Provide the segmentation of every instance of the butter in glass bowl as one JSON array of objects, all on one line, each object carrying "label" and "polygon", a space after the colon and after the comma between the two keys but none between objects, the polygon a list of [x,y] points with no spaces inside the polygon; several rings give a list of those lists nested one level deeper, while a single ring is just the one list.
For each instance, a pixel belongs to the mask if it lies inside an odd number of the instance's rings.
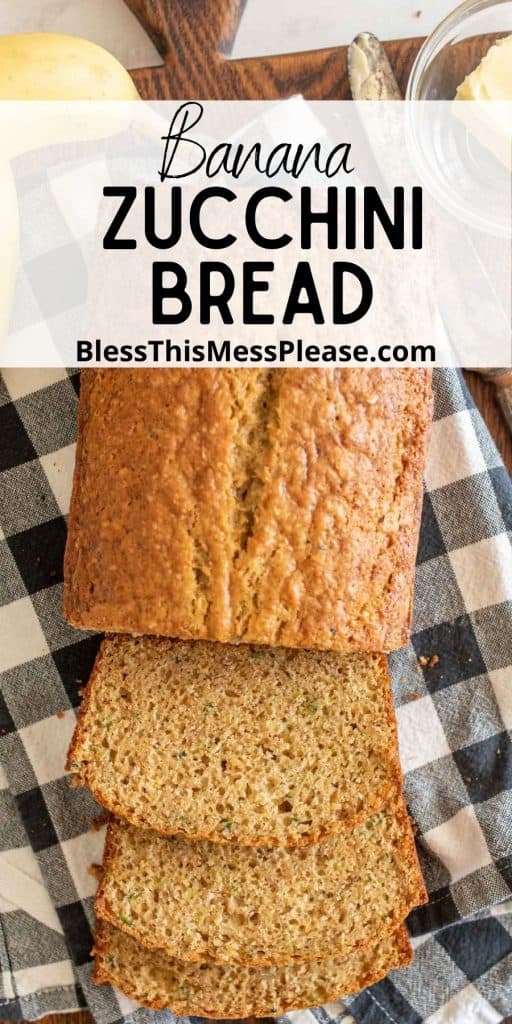
[{"label": "butter in glass bowl", "polygon": [[[512,0],[466,0],[448,15],[433,31],[420,48],[409,78],[406,94],[407,100],[453,100],[459,91],[476,71],[476,78],[470,81],[469,88],[477,88],[479,79],[485,81],[488,72],[493,73],[493,67],[498,67],[497,76],[501,85],[506,87],[506,94],[492,97],[498,99],[512,99],[512,52],[508,38],[512,33]],[[498,41],[499,46],[496,54],[493,47]]]},{"label": "butter in glass bowl", "polygon": [[455,98],[459,100],[488,101],[512,101],[512,34],[499,40],[491,46],[476,68],[467,75],[457,89]]}]

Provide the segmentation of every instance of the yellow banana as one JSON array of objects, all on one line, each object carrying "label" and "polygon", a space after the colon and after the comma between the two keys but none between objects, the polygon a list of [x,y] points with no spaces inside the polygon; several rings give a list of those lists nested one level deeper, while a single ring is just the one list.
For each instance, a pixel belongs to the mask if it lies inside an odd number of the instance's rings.
[{"label": "yellow banana", "polygon": [[[65,35],[37,33],[0,36],[0,100],[135,100],[140,97],[127,71],[110,53],[90,41]],[[17,197],[9,160],[15,154],[46,144],[81,138],[99,137],[112,131],[114,126],[112,116],[77,117],[57,115],[48,118],[48,107],[41,108],[46,116],[35,117],[32,105],[24,112],[20,104],[16,109],[7,107],[0,109],[1,136],[0,141],[0,211],[4,255],[0,275],[0,347],[7,328],[18,259],[18,241],[19,233]]]},{"label": "yellow banana", "polygon": [[48,33],[31,33],[0,37],[0,99],[21,100],[133,100],[138,98],[138,93],[127,71],[113,56],[101,47],[87,40],[64,35]]}]

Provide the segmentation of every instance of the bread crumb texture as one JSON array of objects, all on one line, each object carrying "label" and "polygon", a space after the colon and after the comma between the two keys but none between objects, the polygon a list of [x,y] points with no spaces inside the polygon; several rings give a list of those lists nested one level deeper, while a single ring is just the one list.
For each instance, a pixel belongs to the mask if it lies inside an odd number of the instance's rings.
[{"label": "bread crumb texture", "polygon": [[96,900],[96,914],[150,948],[163,949],[168,955],[192,962],[240,963],[250,966],[272,966],[341,957],[395,932],[411,909],[426,899],[407,812],[402,800],[370,818],[348,834],[306,848],[276,849],[239,847],[205,842],[194,843],[163,837],[120,823],[111,823],[107,839],[103,878]]},{"label": "bread crumb texture", "polygon": [[104,639],[85,698],[67,765],[106,808],[137,825],[170,835],[252,845],[304,845],[346,830],[376,811],[401,787],[401,773],[386,657],[375,654],[343,656],[337,653],[118,636]]},{"label": "bread crumb texture", "polygon": [[273,1016],[295,1009],[324,1004],[354,993],[384,977],[391,968],[407,966],[411,962],[412,953],[406,929],[402,927],[392,935],[360,952],[339,960],[332,959],[323,963],[261,969],[229,965],[201,964],[188,964],[159,952],[149,952],[130,937],[104,922],[98,922],[95,941],[95,980],[99,983],[110,983],[141,1004],[153,1009],[169,1009],[182,1016],[195,1015],[207,1018],[237,1018]]},{"label": "bread crumb texture", "polygon": [[423,369],[344,369],[209,369],[95,370],[82,373],[78,447],[65,562],[65,615],[74,626],[119,632],[348,651],[396,649],[407,640],[412,602],[413,573],[419,523],[426,438],[431,415],[431,375]]}]

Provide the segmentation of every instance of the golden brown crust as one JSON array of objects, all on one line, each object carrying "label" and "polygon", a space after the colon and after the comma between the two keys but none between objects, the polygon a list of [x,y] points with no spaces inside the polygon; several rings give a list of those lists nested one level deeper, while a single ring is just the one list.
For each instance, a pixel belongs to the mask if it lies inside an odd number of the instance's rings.
[{"label": "golden brown crust", "polygon": [[104,647],[104,643],[102,643],[96,656],[91,674],[84,692],[78,709],[75,727],[67,755],[66,764],[66,770],[73,773],[76,777],[78,781],[82,782],[77,766],[80,760],[80,750],[83,738],[83,728],[84,722],[92,696],[96,678],[99,674]]},{"label": "golden brown crust", "polygon": [[[148,998],[134,973],[108,964],[109,947],[109,926],[99,920],[96,928],[94,949],[95,961],[93,978],[96,984],[111,984],[119,989],[130,998],[153,1010],[170,1009],[178,1015],[187,1016],[191,1015],[214,1019],[234,1019],[253,1016],[257,1017],[274,1016],[305,1008],[303,1001],[291,1000],[285,989],[277,1006],[259,1002],[247,1003],[242,1007],[238,1006],[230,1011],[229,1006],[223,1006],[221,1010],[210,1004],[191,1003],[177,997],[170,1003],[166,997]],[[393,952],[381,966],[365,967],[357,977],[357,985],[350,990],[352,994],[374,984],[386,976],[389,970],[408,966],[412,962],[413,956],[406,927],[402,925],[396,932]],[[341,991],[334,981],[332,989],[322,994],[324,1003],[333,1002],[340,998],[349,994],[348,990]],[[241,981],[245,981],[243,966],[241,970]],[[225,992],[221,989],[221,999]],[[222,968],[219,973],[220,982]],[[262,996],[256,995],[256,1000]]]},{"label": "golden brown crust", "polygon": [[284,839],[271,833],[255,836],[237,832],[236,836],[224,835],[219,831],[207,833],[179,827],[174,823],[168,823],[146,809],[143,815],[137,809],[117,801],[101,783],[94,765],[88,762],[85,750],[86,744],[88,714],[102,670],[109,637],[100,647],[90,679],[85,691],[67,758],[67,769],[72,772],[79,783],[88,787],[97,801],[116,817],[145,830],[149,830],[165,836],[175,836],[192,841],[208,841],[222,844],[258,847],[305,847],[351,830],[382,808],[401,792],[403,780],[398,754],[398,739],[386,655],[371,655],[377,659],[388,684],[383,691],[386,721],[392,738],[388,752],[389,773],[387,780],[375,788],[360,811],[344,815],[332,822],[330,828],[316,829],[313,824],[306,835],[288,835]]},{"label": "golden brown crust", "polygon": [[[396,813],[404,830],[404,838],[400,848],[406,890],[383,925],[380,921],[364,941],[357,940],[336,950],[332,942],[329,949],[333,957],[342,957],[352,952],[358,952],[394,933],[413,908],[427,903],[428,897],[417,854],[411,820],[401,800],[396,806]],[[120,917],[112,908],[106,895],[109,874],[113,869],[118,849],[118,829],[116,821],[112,819],[107,830],[103,861],[103,875],[95,899],[96,919],[105,921],[120,931],[134,939],[147,949],[164,951],[168,956],[175,957],[178,952],[174,944],[174,938],[171,933],[165,946],[159,937],[152,938],[135,924]],[[261,952],[248,959],[242,954],[228,958],[223,951],[222,957],[217,957],[215,947],[208,946],[207,955],[196,955],[189,950],[179,949],[179,959],[192,963],[204,963],[206,958],[211,963],[223,964],[230,963],[251,968],[284,967],[295,964],[321,962],[326,959],[325,951],[317,952],[308,948],[307,956],[288,954],[284,958]]]},{"label": "golden brown crust", "polygon": [[407,641],[412,601],[414,558],[418,533],[422,475],[431,410],[431,378],[428,371],[411,369],[369,370],[154,370],[89,370],[84,376],[80,406],[78,450],[65,561],[65,615],[74,625],[102,630],[340,650],[392,650]]}]

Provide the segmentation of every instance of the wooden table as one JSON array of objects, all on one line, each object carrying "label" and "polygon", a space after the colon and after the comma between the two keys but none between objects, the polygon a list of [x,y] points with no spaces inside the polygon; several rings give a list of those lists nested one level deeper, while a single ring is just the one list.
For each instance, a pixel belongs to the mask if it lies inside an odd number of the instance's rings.
[{"label": "wooden table", "polygon": [[499,407],[496,402],[494,386],[490,384],[474,373],[467,371],[465,375],[471,393],[492,435],[510,475],[512,476],[512,436]]}]

